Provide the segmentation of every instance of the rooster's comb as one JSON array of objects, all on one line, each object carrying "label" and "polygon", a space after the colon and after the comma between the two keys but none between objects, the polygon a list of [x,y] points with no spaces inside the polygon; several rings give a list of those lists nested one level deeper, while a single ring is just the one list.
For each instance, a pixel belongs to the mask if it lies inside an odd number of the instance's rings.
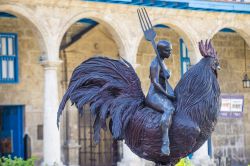
[{"label": "rooster's comb", "polygon": [[212,40],[206,40],[204,44],[203,40],[202,39],[199,43],[199,48],[200,52],[203,57],[210,57],[217,58],[217,53],[213,47],[211,41]]}]

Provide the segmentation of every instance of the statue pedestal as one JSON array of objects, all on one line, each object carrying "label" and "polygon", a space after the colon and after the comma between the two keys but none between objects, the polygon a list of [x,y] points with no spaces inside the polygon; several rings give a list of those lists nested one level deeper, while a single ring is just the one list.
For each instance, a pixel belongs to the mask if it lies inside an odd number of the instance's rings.
[{"label": "statue pedestal", "polygon": [[155,166],[155,163],[147,160],[142,159],[143,161],[143,166]]},{"label": "statue pedestal", "polygon": [[153,162],[145,160],[141,158],[140,158],[131,151],[125,143],[123,143],[123,160],[122,158],[121,162],[118,162],[118,166],[155,166],[155,164]]},{"label": "statue pedestal", "polygon": [[208,149],[207,142],[205,142],[193,155],[192,159],[191,160],[192,164],[196,166],[215,166],[215,164],[208,154]]},{"label": "statue pedestal", "polygon": [[140,158],[133,153],[124,142],[123,145],[123,157],[121,161],[122,162],[118,162],[118,166],[144,166],[143,161],[144,160]]}]

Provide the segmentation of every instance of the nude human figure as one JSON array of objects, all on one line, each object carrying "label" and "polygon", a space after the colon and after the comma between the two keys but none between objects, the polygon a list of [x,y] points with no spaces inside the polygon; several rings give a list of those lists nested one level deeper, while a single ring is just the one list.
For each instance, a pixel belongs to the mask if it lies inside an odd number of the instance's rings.
[{"label": "nude human figure", "polygon": [[[162,113],[161,124],[161,126],[163,134],[161,151],[164,155],[168,155],[170,154],[169,143],[169,137],[168,132],[172,122],[172,115],[175,110],[174,105],[173,107],[172,101],[176,99],[174,92],[168,81],[170,74],[166,66],[163,62],[165,58],[169,58],[171,56],[172,50],[172,46],[170,42],[162,40],[158,42],[157,47],[158,53],[159,51],[160,59],[161,60],[159,63],[159,58],[155,57],[151,63],[150,68],[150,76],[151,84],[146,99],[146,104],[152,108]],[[160,63],[162,63],[163,68],[162,69]]]}]

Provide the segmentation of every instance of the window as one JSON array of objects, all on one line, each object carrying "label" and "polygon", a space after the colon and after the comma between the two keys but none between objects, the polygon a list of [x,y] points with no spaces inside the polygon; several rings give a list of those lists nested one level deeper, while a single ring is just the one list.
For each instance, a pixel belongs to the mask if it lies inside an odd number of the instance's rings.
[{"label": "window", "polygon": [[0,83],[17,83],[18,81],[18,68],[17,41],[17,35],[13,33],[0,33]]},{"label": "window", "polygon": [[181,67],[181,76],[183,76],[183,74],[187,71],[190,66],[190,58],[188,56],[188,50],[183,40],[184,39],[180,39],[180,51]]},{"label": "window", "polygon": [[38,125],[37,128],[37,139],[39,140],[43,140],[43,125]]}]

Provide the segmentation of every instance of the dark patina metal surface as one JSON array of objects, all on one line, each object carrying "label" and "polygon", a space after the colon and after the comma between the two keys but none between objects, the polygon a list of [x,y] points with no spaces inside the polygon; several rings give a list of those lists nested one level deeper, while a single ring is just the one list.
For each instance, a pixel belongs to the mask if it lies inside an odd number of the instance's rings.
[{"label": "dark patina metal surface", "polygon": [[[174,91],[170,85],[168,81],[170,74],[167,68],[163,62],[165,58],[169,58],[171,54],[172,50],[172,46],[170,42],[161,40],[163,41],[158,41],[157,48],[159,58],[155,57],[151,63],[150,68],[150,78],[151,82],[149,90],[146,99],[146,105],[159,112],[162,113],[161,122],[160,120],[162,131],[162,145],[161,150],[162,154],[167,155],[171,154],[170,153],[169,144],[170,144],[169,139],[169,127],[171,126],[172,120],[172,113],[173,115],[175,109],[172,102],[176,99],[176,96],[174,95]],[[167,72],[167,75],[162,74]],[[159,64],[162,63],[162,66]]]},{"label": "dark patina metal surface", "polygon": [[210,136],[215,126],[220,105],[220,91],[217,79],[217,69],[219,66],[217,55],[210,42],[206,41],[206,43],[200,42],[199,47],[203,59],[189,70],[185,74],[173,91],[168,81],[170,74],[163,60],[170,57],[172,50],[171,42],[165,41],[161,41],[156,45],[154,40],[156,35],[145,8],[138,9],[138,14],[142,29],[146,40],[151,42],[156,54],[150,66],[150,77],[151,83],[147,97],[145,98],[140,85],[140,81],[131,65],[124,60],[121,61],[100,57],[91,58],[80,65],[74,70],[69,86],[61,102],[58,112],[58,121],[68,99],[76,106],[82,114],[85,103],[90,105],[90,111],[95,117],[93,126],[94,130],[94,141],[100,143],[100,133],[101,129],[107,130],[106,120],[109,119],[110,128],[113,138],[118,140],[125,139],[125,142],[135,154],[143,158],[153,161],[158,165],[174,165],[180,159],[197,150]]},{"label": "dark patina metal surface", "polygon": [[91,58],[78,66],[73,72],[69,86],[60,104],[58,112],[58,121],[68,99],[76,106],[81,113],[85,104],[89,104],[91,113],[95,116],[94,126],[94,141],[100,142],[100,129],[107,130],[106,119],[110,118],[111,121],[112,135],[114,139],[125,139],[125,143],[129,146],[131,150],[139,156],[163,165],[174,165],[180,159],[197,150],[209,137],[214,129],[217,119],[218,112],[220,108],[220,89],[217,80],[217,69],[219,65],[216,53],[210,42],[199,42],[200,51],[203,57],[200,61],[186,72],[177,85],[174,90],[177,99],[173,103],[175,110],[172,119],[172,124],[169,131],[170,145],[170,156],[162,155],[161,151],[162,139],[162,132],[160,123],[162,115],[161,113],[149,107],[145,103],[145,97],[142,91],[140,81],[133,68],[129,63],[124,60],[114,60],[103,57],[97,57]]}]

